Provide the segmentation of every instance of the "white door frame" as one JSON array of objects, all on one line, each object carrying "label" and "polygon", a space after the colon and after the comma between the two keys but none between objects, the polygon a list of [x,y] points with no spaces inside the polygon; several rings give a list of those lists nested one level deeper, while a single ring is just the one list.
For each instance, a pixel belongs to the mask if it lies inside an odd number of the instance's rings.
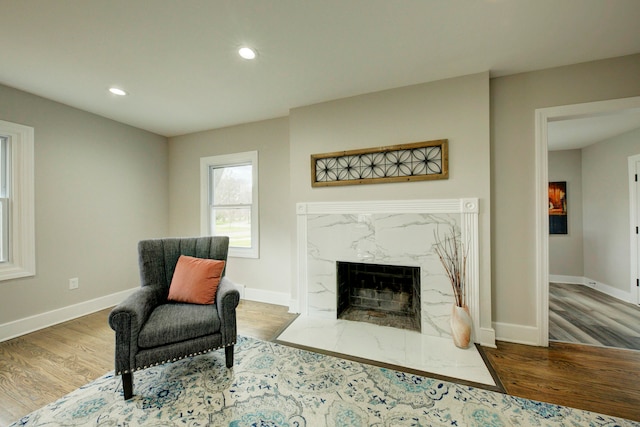
[{"label": "white door frame", "polygon": [[637,221],[639,213],[638,210],[637,184],[635,178],[636,174],[640,175],[640,171],[636,166],[640,159],[640,154],[628,157],[629,185],[630,223],[630,285],[630,302],[634,304],[640,304],[640,290],[637,285],[636,281],[640,276],[638,273],[638,235],[636,232],[635,227],[640,225],[640,222]]},{"label": "white door frame", "polygon": [[536,281],[537,318],[538,340],[537,345],[547,347],[549,330],[549,286],[548,207],[548,123],[551,122],[609,114],[631,109],[640,109],[640,96],[619,99],[561,106],[535,109],[535,118],[536,192]]}]

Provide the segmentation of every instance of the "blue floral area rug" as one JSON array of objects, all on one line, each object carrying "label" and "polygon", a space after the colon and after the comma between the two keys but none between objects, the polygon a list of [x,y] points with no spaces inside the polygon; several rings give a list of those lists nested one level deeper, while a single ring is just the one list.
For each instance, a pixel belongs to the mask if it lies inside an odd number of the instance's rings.
[{"label": "blue floral area rug", "polygon": [[365,426],[572,426],[640,426],[634,422],[561,406],[537,402],[489,391],[381,368],[259,340],[241,337],[236,345],[235,364],[232,370],[226,369],[223,350],[140,371],[134,374],[134,397],[128,401],[123,401],[121,379],[108,374],[16,422],[11,426],[190,426],[274,427]]}]

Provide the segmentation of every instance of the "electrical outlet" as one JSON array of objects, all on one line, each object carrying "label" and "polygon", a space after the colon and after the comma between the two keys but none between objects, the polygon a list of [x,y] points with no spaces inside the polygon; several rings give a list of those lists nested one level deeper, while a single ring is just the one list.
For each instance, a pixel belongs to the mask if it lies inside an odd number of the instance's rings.
[{"label": "electrical outlet", "polygon": [[69,279],[69,289],[72,290],[78,289],[79,285],[79,279],[77,278],[73,278]]}]

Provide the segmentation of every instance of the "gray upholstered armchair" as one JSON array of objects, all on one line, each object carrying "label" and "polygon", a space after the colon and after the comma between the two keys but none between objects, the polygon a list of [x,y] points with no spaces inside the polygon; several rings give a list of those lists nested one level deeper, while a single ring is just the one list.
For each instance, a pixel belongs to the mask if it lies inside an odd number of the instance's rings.
[{"label": "gray upholstered armchair", "polygon": [[233,351],[237,336],[235,311],[239,301],[239,292],[235,284],[225,277],[223,269],[214,304],[203,305],[169,302],[167,297],[179,255],[227,261],[229,237],[217,236],[213,237],[156,239],[141,241],[138,246],[141,288],[112,310],[109,317],[109,324],[116,334],[115,351],[115,373],[122,376],[125,401],[133,396],[133,371],[225,347],[226,364],[229,369],[233,366]]}]

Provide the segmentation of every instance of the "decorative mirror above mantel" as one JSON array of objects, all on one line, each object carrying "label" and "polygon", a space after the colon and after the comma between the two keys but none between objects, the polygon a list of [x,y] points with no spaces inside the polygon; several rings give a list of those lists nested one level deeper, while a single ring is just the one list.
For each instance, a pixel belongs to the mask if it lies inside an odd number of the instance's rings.
[{"label": "decorative mirror above mantel", "polygon": [[374,148],[311,155],[311,181],[313,187],[344,185],[415,181],[422,180],[448,179],[448,139],[435,140]]}]

